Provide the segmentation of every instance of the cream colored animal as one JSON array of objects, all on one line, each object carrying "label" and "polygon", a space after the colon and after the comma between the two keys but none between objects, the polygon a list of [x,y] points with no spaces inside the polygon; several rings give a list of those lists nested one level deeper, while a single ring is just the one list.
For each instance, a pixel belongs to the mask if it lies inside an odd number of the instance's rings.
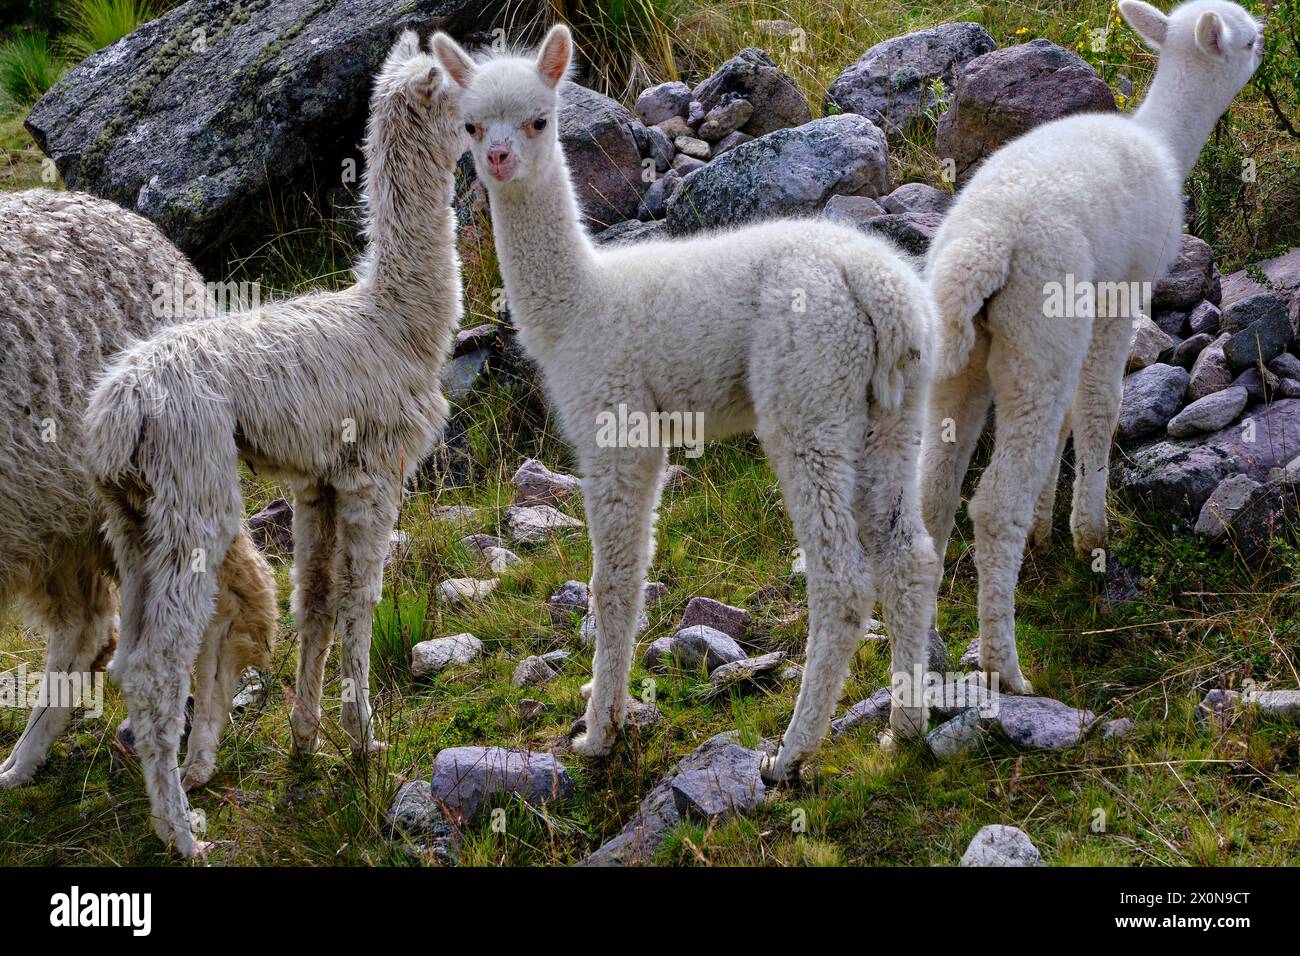
[{"label": "cream colored animal", "polygon": [[[116,644],[116,567],[100,528],[104,516],[82,457],[84,403],[97,375],[120,349],[166,325],[206,313],[211,305],[200,275],[152,223],[111,203],[85,194],[36,190],[0,198],[0,476],[0,603],[16,597],[30,625],[47,632],[46,687],[53,691],[71,674],[100,674]],[[234,544],[219,567],[216,612],[206,619],[195,687],[195,715],[186,758],[184,786],[200,785],[212,777],[219,734],[228,721],[235,680],[246,666],[268,667],[277,616],[272,571],[237,525]],[[61,703],[32,708],[23,734],[0,768],[0,788],[29,783],[76,709]],[[176,316],[169,307],[177,301],[189,312]]]},{"label": "cream colored animal", "polygon": [[175,770],[179,725],[170,717],[184,699],[180,678],[197,651],[198,624],[211,609],[215,585],[210,571],[220,563],[242,509],[235,466],[242,457],[260,473],[281,476],[292,486],[294,499],[294,607],[301,644],[292,724],[295,748],[309,752],[317,744],[324,665],[336,625],[342,633],[343,729],[357,752],[376,749],[369,700],[369,658],[373,608],[381,596],[383,563],[404,483],[435,442],[447,414],[439,376],[461,313],[461,290],[451,203],[454,166],[463,146],[454,94],[413,32],[398,40],[376,78],[365,145],[365,198],[368,245],[351,288],[307,295],[243,314],[193,322],[165,331],[118,357],[90,402],[88,434],[94,471],[108,503],[110,535],[123,571],[122,674],[159,836],[185,856],[197,851]]},{"label": "cream colored animal", "polygon": [[[602,417],[617,412],[700,414],[707,438],[752,431],[760,438],[781,486],[807,565],[810,616],[807,664],[795,711],[778,755],[763,768],[768,779],[783,779],[818,749],[879,586],[893,637],[893,671],[911,676],[924,667],[927,630],[933,619],[939,567],[921,520],[916,468],[932,315],[924,284],[887,243],[822,221],[779,221],[697,238],[649,242],[618,249],[595,249],[583,231],[566,161],[556,136],[557,88],[569,65],[572,45],[568,29],[557,25],[546,38],[537,59],[501,55],[476,64],[449,36],[435,35],[435,49],[448,74],[465,89],[461,107],[479,175],[487,186],[502,277],[524,347],[541,368],[545,387],[578,458],[593,548],[592,591],[597,632],[594,677],[577,751],[594,756],[606,754],[627,714],[629,673],[646,572],[652,558],[655,508],[666,454],[664,447],[604,447],[600,439]],[[916,735],[926,727],[923,700],[896,698],[890,724],[897,733]]]},{"label": "cream colored animal", "polygon": [[[930,247],[926,272],[939,309],[941,371],[932,389],[922,462],[925,521],[941,556],[948,542],[964,476],[991,403],[996,403],[996,446],[970,505],[979,575],[980,664],[1010,692],[1032,692],[1019,667],[1014,628],[1014,592],[1027,540],[1044,541],[1049,533],[1060,452],[1072,432],[1077,466],[1071,523],[1076,551],[1086,557],[1105,545],[1109,454],[1122,392],[1122,378],[1137,312],[1149,312],[1149,287],[1166,272],[1177,253],[1183,223],[1182,186],[1213,126],[1260,63],[1264,42],[1260,25],[1243,8],[1224,0],[1193,0],[1166,16],[1144,2],[1121,0],[1120,12],[1149,45],[1160,51],[1158,70],[1144,103],[1133,115],[1077,115],[1040,126],[992,155],[962,190]],[[1095,296],[1100,306],[1063,319],[1044,309],[1054,287],[1101,287],[1101,283],[1131,283],[1143,300],[1127,311],[1106,306],[1110,295]]]}]

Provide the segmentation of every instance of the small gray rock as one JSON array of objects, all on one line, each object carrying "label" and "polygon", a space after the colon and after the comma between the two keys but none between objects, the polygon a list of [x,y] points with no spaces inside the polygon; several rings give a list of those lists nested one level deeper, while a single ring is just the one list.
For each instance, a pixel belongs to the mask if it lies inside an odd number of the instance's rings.
[{"label": "small gray rock", "polygon": [[697,136],[709,144],[714,143],[739,130],[749,119],[753,112],[753,105],[742,97],[734,96],[719,101],[704,117],[697,128]]},{"label": "small gray rock", "polygon": [[1060,750],[1077,744],[1096,720],[1095,716],[1091,711],[1074,708],[1052,698],[999,695],[998,700],[998,711],[996,719],[1004,735],[1019,746],[1044,750]]},{"label": "small gray rock", "polygon": [[1135,330],[1126,369],[1133,372],[1146,368],[1156,363],[1162,353],[1173,346],[1171,339],[1154,321],[1142,315],[1134,322]]},{"label": "small gray rock", "polygon": [[1199,303],[1190,313],[1188,317],[1188,325],[1190,332],[1194,335],[1205,333],[1216,336],[1221,330],[1221,310],[1213,303],[1207,300]]},{"label": "small gray rock", "polygon": [[698,138],[683,135],[676,138],[674,144],[678,152],[687,156],[706,162],[711,156],[711,148],[708,142]]},{"label": "small gray rock", "polygon": [[518,664],[512,674],[511,683],[515,686],[521,688],[539,685],[548,682],[556,676],[556,672],[541,656],[529,656]]},{"label": "small gray rock", "polygon": [[687,84],[679,82],[666,82],[651,87],[642,92],[637,100],[635,111],[641,122],[647,126],[658,124],[675,117],[685,118],[693,95],[691,89]]},{"label": "small gray rock", "polygon": [[650,126],[646,128],[648,152],[649,157],[654,159],[657,172],[664,173],[669,169],[676,150],[672,139],[659,126]]},{"label": "small gray rock", "polygon": [[861,725],[887,722],[890,714],[892,703],[891,687],[881,687],[869,697],[853,705],[843,715],[831,721],[831,734],[834,739]]},{"label": "small gray rock", "polygon": [[983,827],[971,841],[961,859],[960,865],[964,867],[1031,867],[1044,865],[1041,855],[1028,836],[1020,828],[995,824]]},{"label": "small gray rock", "polygon": [[424,675],[438,672],[450,666],[467,664],[478,658],[483,653],[483,643],[470,633],[462,633],[454,636],[429,640],[418,643],[412,647],[412,670],[417,675]]},{"label": "small gray rock", "polygon": [[743,640],[750,622],[749,612],[742,608],[727,605],[708,598],[696,596],[689,600],[678,625],[678,630],[698,625],[704,625],[722,632],[736,641]]},{"label": "small gray rock", "polygon": [[1158,363],[1128,375],[1124,380],[1117,435],[1120,443],[1129,443],[1138,439],[1163,432],[1170,420],[1178,411],[1188,386],[1189,374],[1185,369]]},{"label": "small gray rock", "polygon": [[464,824],[475,818],[486,801],[496,793],[509,792],[530,803],[541,803],[563,799],[572,795],[576,788],[567,770],[552,754],[495,747],[457,747],[444,749],[436,756],[431,782],[431,794]]},{"label": "small gray rock", "polygon": [[581,483],[577,477],[552,471],[536,459],[527,459],[520,466],[510,480],[514,487],[513,504],[517,506],[544,505],[556,506],[569,497],[579,497],[581,493]]},{"label": "small gray rock", "polygon": [[1293,332],[1289,316],[1284,306],[1232,335],[1224,347],[1225,355],[1231,367],[1236,371],[1252,368],[1261,362],[1268,363],[1282,353],[1290,344]]},{"label": "small gray rock", "polygon": [[1221,327],[1223,331],[1234,333],[1241,331],[1261,321],[1287,315],[1288,308],[1286,299],[1271,292],[1261,292],[1232,302],[1225,307],[1221,316]]},{"label": "small gray rock", "polygon": [[876,200],[863,196],[836,195],[831,197],[824,208],[822,214],[825,219],[856,227],[862,228],[866,220],[886,214],[884,209]]},{"label": "small gray rock", "polygon": [[510,507],[507,512],[507,521],[514,539],[522,543],[536,543],[545,542],[557,534],[583,528],[584,524],[577,519],[564,514],[549,505],[536,505],[521,507]]},{"label": "small gray rock", "polygon": [[552,625],[557,627],[571,625],[574,615],[584,615],[589,608],[589,589],[586,583],[574,580],[565,582],[557,591],[550,596],[548,603]]},{"label": "small gray rock", "polygon": [[744,659],[746,655],[734,639],[727,634],[706,625],[692,625],[681,628],[672,636],[672,654],[680,665],[687,668],[693,668],[704,662],[709,671],[731,662]]},{"label": "small gray rock", "polygon": [[1106,721],[1102,723],[1099,731],[1102,739],[1109,740],[1122,738],[1130,734],[1135,722],[1128,716]]},{"label": "small gray rock", "polygon": [[732,149],[751,141],[755,138],[738,130],[724,137],[713,146],[713,157],[717,158]]},{"label": "small gray rock", "polygon": [[673,638],[669,635],[655,640],[649,645],[643,658],[643,665],[648,669],[662,669],[673,657]]},{"label": "small gray rock", "polygon": [[1214,338],[1209,332],[1201,332],[1192,335],[1176,346],[1173,351],[1169,364],[1191,370],[1200,354],[1203,350],[1213,343]]},{"label": "small gray rock", "polygon": [[1281,379],[1289,379],[1300,380],[1300,359],[1289,353],[1282,353],[1268,363],[1268,370]]},{"label": "small gray rock", "polygon": [[1201,301],[1209,298],[1213,281],[1213,253],[1209,245],[1199,238],[1186,234],[1181,237],[1179,254],[1167,274],[1155,284],[1152,296],[1152,309],[1193,310]]},{"label": "small gray rock", "polygon": [[684,153],[678,153],[674,158],[672,164],[672,169],[678,173],[683,179],[692,173],[706,166],[704,161],[688,155]]},{"label": "small gray rock", "polygon": [[945,214],[953,202],[953,195],[924,183],[912,182],[898,187],[881,201],[883,208],[890,213],[900,213],[909,212]]},{"label": "small gray rock", "polygon": [[977,749],[983,740],[985,728],[990,725],[990,721],[980,716],[978,710],[972,708],[966,710],[935,728],[926,735],[926,744],[934,755],[943,758],[950,757]]},{"label": "small gray rock", "polygon": [[727,745],[719,749],[708,766],[679,773],[673,780],[672,791],[678,814],[684,817],[706,819],[753,812],[766,797],[766,786],[760,776],[760,764],[764,754],[734,745]]},{"label": "small gray rock", "polygon": [[695,88],[694,95],[699,104],[701,118],[726,98],[741,97],[751,104],[752,112],[741,129],[747,134],[757,137],[785,128],[802,126],[812,121],[811,110],[798,85],[792,78],[779,69],[770,55],[761,49],[746,48],[726,62],[711,76]]},{"label": "small gray rock", "polygon": [[778,651],[759,656],[746,658],[720,665],[710,672],[710,681],[718,688],[753,680],[776,669],[786,658],[785,652]]},{"label": "small gray rock", "polygon": [[1191,369],[1186,395],[1187,401],[1194,401],[1230,386],[1235,376],[1224,352],[1224,348],[1231,335],[1225,333],[1201,351]]},{"label": "small gray rock", "polygon": [[1174,438],[1188,437],[1197,434],[1217,431],[1233,422],[1245,408],[1249,398],[1248,390],[1241,386],[1231,386],[1225,390],[1213,393],[1188,405],[1170,420],[1167,427],[1168,434]]}]

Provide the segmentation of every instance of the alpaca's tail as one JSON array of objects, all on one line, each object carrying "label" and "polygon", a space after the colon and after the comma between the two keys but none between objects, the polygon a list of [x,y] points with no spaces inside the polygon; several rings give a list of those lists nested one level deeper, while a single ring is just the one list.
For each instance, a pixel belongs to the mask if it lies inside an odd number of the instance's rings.
[{"label": "alpaca's tail", "polygon": [[926,276],[937,310],[937,350],[936,373],[944,379],[956,375],[964,369],[975,343],[974,319],[989,299],[1005,285],[1009,274],[1014,246],[1005,229],[986,228],[976,225],[972,230],[932,248],[927,262]]},{"label": "alpaca's tail", "polygon": [[913,267],[900,257],[891,245],[881,239],[871,261],[847,263],[844,270],[846,279],[859,305],[870,318],[875,332],[875,353],[869,388],[874,402],[886,410],[897,410],[902,404],[905,390],[924,382],[929,373],[933,348],[934,311],[929,292]]}]

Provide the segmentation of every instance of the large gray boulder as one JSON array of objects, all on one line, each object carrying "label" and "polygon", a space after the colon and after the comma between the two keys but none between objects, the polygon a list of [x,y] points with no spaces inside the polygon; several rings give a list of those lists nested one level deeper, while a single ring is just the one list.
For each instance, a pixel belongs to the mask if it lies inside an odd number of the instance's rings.
[{"label": "large gray boulder", "polygon": [[85,60],[36,103],[26,123],[38,145],[53,158],[67,186],[108,198],[153,220],[186,253],[202,261],[218,255],[224,242],[252,229],[253,208],[268,196],[322,193],[343,183],[351,169],[359,179],[361,160],[357,146],[363,134],[373,75],[401,28],[440,29],[473,41],[506,17],[506,6],[489,0],[323,0],[191,0]]},{"label": "large gray boulder", "polygon": [[591,231],[597,232],[636,217],[647,184],[641,176],[641,151],[638,145],[640,123],[630,111],[610,98],[566,80],[560,87],[559,134],[580,205]]},{"label": "large gray boulder", "polygon": [[1177,414],[1188,385],[1189,373],[1180,367],[1157,363],[1126,376],[1123,382],[1123,396],[1120,409],[1117,437],[1121,443],[1130,443],[1138,439],[1163,432],[1171,419]]},{"label": "large gray boulder", "polygon": [[1075,53],[1041,38],[1032,42],[989,52],[970,61],[961,72],[951,104],[939,121],[936,140],[937,155],[954,161],[957,180],[961,183],[984,158],[1017,136],[1043,123],[1077,113],[1117,110],[1113,94],[1093,68]]},{"label": "large gray boulder", "polygon": [[771,132],[808,123],[812,118],[811,110],[802,92],[792,78],[779,69],[769,54],[758,48],[746,48],[726,62],[711,76],[694,89],[694,99],[699,103],[704,115],[728,99],[744,99],[754,108],[740,131],[751,136],[760,137]]},{"label": "large gray boulder", "polygon": [[894,130],[936,106],[931,84],[940,79],[947,89],[952,89],[959,71],[969,61],[996,48],[996,43],[983,27],[973,22],[944,24],[887,40],[872,47],[833,81],[826,95],[827,109],[861,114],[886,130]]},{"label": "large gray boulder", "polygon": [[881,130],[864,117],[848,114],[819,119],[793,129],[779,130],[743,144],[690,173],[668,201],[666,221],[670,232],[682,235],[696,230],[817,212],[832,195],[842,194],[875,197],[888,193],[888,163],[885,136]]}]

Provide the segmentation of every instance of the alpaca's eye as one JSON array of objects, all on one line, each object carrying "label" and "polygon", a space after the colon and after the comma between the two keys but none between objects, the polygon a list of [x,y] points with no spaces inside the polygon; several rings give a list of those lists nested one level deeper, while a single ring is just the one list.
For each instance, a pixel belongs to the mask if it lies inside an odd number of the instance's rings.
[{"label": "alpaca's eye", "polygon": [[538,117],[532,123],[532,128],[539,133],[545,129],[547,122],[546,117]]},{"label": "alpaca's eye", "polygon": [[477,127],[476,124],[466,122],[465,127],[466,131],[471,135],[476,135],[477,131]]}]

